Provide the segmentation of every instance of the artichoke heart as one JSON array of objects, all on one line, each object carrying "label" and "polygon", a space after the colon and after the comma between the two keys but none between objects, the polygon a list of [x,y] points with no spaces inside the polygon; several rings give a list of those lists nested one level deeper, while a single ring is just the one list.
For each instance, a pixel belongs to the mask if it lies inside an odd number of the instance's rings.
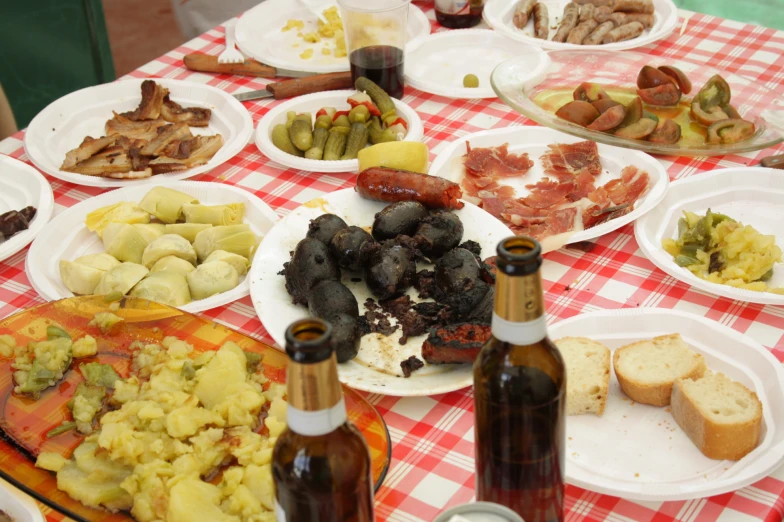
[{"label": "artichoke heart", "polygon": [[177,222],[182,214],[182,206],[188,203],[199,203],[198,199],[194,197],[172,189],[164,187],[155,187],[146,194],[138,206],[154,216],[162,222],[168,224]]},{"label": "artichoke heart", "polygon": [[198,256],[199,260],[203,262],[211,253],[218,250],[222,250],[245,257],[250,260],[258,244],[258,238],[250,229],[248,225],[235,225],[229,226],[212,227],[198,234],[194,243],[194,247]]},{"label": "artichoke heart", "polygon": [[197,223],[177,223],[175,224],[171,224],[165,225],[165,234],[175,234],[183,237],[190,242],[193,243],[198,233],[213,226],[211,224]]},{"label": "artichoke heart", "polygon": [[248,259],[240,255],[222,250],[215,250],[204,260],[204,264],[217,261],[223,261],[232,265],[241,277],[247,273],[250,263]]},{"label": "artichoke heart", "polygon": [[142,224],[149,223],[150,219],[150,215],[134,203],[130,202],[122,202],[100,208],[89,213],[85,220],[85,224],[89,230],[97,233],[101,238],[105,227],[111,223]]},{"label": "artichoke heart", "polygon": [[191,301],[191,296],[188,283],[183,275],[171,272],[156,272],[150,274],[137,284],[130,293],[131,296],[142,298],[168,305],[176,307],[185,305]]},{"label": "artichoke heart", "polygon": [[142,256],[148,243],[144,238],[132,225],[123,223],[110,223],[104,230],[103,239],[103,243],[106,253],[114,257],[119,261],[140,264],[142,261]]},{"label": "artichoke heart", "polygon": [[244,203],[231,203],[233,204],[211,206],[198,204],[185,204],[182,208],[186,223],[206,224],[210,224],[214,226],[223,226],[241,224],[243,221],[245,213],[245,207]]},{"label": "artichoke heart", "polygon": [[67,289],[76,295],[92,295],[106,272],[106,271],[75,262],[60,260],[59,265],[60,276]]},{"label": "artichoke heart", "polygon": [[203,264],[187,275],[187,280],[190,290],[192,298],[196,300],[208,298],[212,296],[235,288],[239,283],[239,275],[232,265],[224,261],[216,261]]},{"label": "artichoke heart", "polygon": [[116,258],[106,253],[102,253],[98,254],[91,254],[79,257],[73,261],[75,263],[103,271],[107,271],[121,264]]},{"label": "artichoke heart", "polygon": [[148,274],[148,269],[139,264],[126,262],[106,272],[99,283],[94,292],[95,295],[106,295],[115,292],[125,295],[140,281]]},{"label": "artichoke heart", "polygon": [[165,234],[165,225],[161,224],[135,224],[131,226],[143,237],[148,244],[152,242],[161,236]]},{"label": "artichoke heart", "polygon": [[189,262],[181,258],[174,256],[167,256],[157,260],[150,270],[150,273],[167,272],[181,275],[184,277],[189,273],[195,270],[195,266]]},{"label": "artichoke heart", "polygon": [[182,237],[174,234],[165,234],[151,243],[144,249],[142,259],[142,264],[148,268],[152,267],[159,259],[172,255],[183,259],[195,265],[196,263],[196,253],[192,244]]}]

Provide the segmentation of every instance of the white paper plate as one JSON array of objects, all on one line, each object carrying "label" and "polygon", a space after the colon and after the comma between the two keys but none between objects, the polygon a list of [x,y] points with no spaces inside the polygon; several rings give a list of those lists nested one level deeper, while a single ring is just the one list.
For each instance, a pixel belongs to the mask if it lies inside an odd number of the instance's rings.
[{"label": "white paper plate", "polygon": [[[497,97],[490,82],[491,73],[497,65],[508,59],[530,53],[533,67],[546,67],[545,55],[540,48],[512,40],[498,32],[486,29],[465,29],[432,34],[419,42],[414,50],[407,52],[405,70],[407,84],[422,91],[452,98],[472,99]],[[468,74],[475,74],[479,79],[479,88],[463,88],[463,77]]]},{"label": "white paper plate", "polygon": [[[99,208],[124,201],[139,202],[152,187],[148,186],[135,186],[109,192],[86,200],[62,212],[38,235],[27,256],[26,273],[34,289],[48,302],[74,296],[63,284],[59,272],[60,259],[73,260],[84,255],[104,252],[102,241],[96,234],[88,230],[84,223],[88,213]],[[246,208],[245,221],[257,235],[263,236],[273,227],[278,218],[277,214],[264,202],[249,192],[229,185],[207,182],[184,181],[160,184],[196,197],[201,203],[211,205],[243,202]],[[247,276],[241,277],[239,286],[229,291],[183,305],[180,309],[192,313],[204,311],[236,301],[249,294],[249,282]]]},{"label": "white paper plate", "polygon": [[[487,130],[465,136],[451,143],[437,156],[428,173],[460,183],[465,175],[465,169],[461,158],[466,152],[466,141],[470,142],[472,147],[485,147],[498,146],[508,142],[509,153],[520,153],[527,152],[534,165],[524,177],[501,179],[499,183],[513,186],[519,196],[523,197],[530,192],[525,186],[539,181],[544,175],[539,157],[548,150],[547,145],[561,143],[569,144],[585,140],[550,129],[534,126],[521,126]],[[600,186],[612,179],[618,178],[622,169],[629,165],[633,165],[649,173],[649,191],[635,203],[635,209],[630,213],[586,230],[572,234],[566,239],[566,244],[591,240],[618,229],[631,222],[653,209],[665,197],[669,184],[669,177],[660,162],[646,153],[606,145],[597,144],[604,172],[597,177],[595,185]],[[548,252],[558,247],[545,242],[542,247]]]},{"label": "white paper plate", "polygon": [[763,427],[760,446],[738,462],[712,460],[704,456],[681,429],[666,408],[634,403],[623,395],[612,371],[607,405],[603,416],[581,415],[567,417],[567,482],[594,491],[631,500],[671,501],[705,497],[726,493],[749,485],[767,476],[781,465],[784,457],[784,372],[780,363],[762,346],[731,328],[699,316],[683,312],[651,308],[643,308],[587,313],[553,324],[548,331],[553,341],[568,336],[586,337],[598,341],[613,350],[636,341],[678,332],[692,349],[704,355],[708,368],[743,384],[756,393],[763,405]]},{"label": "white paper plate", "polygon": [[[252,302],[264,326],[280,348],[285,345],[284,335],[286,327],[293,321],[308,317],[308,308],[292,304],[292,300],[285,288],[284,276],[278,274],[300,240],[304,238],[311,220],[325,213],[334,213],[351,225],[370,227],[376,214],[388,204],[362,199],[353,188],[333,192],[303,205],[285,217],[267,234],[258,250],[250,273]],[[399,331],[388,337],[373,333],[363,337],[357,359],[339,365],[340,381],[355,389],[395,396],[424,396],[449,392],[472,385],[472,365],[428,365],[403,379],[399,363],[413,354],[421,358],[421,346],[427,335],[411,337],[403,347],[398,342],[400,335]],[[482,258],[494,255],[498,242],[511,234],[510,230],[489,214],[475,206],[467,203],[464,208],[455,212],[460,218],[464,226],[463,241],[471,239],[482,245]],[[361,275],[343,270],[343,283],[351,289],[360,305],[360,313],[364,313],[363,303],[371,295],[364,283],[350,281]],[[407,293],[418,302],[416,290],[412,289]],[[426,264],[418,263],[417,270],[426,269]],[[387,367],[387,373],[379,369]]]},{"label": "white paper plate", "polygon": [[32,498],[5,480],[0,480],[0,509],[4,511],[11,517],[14,522],[45,522],[45,518]]},{"label": "white paper plate", "polygon": [[[610,44],[594,45],[579,45],[535,38],[533,34],[533,22],[529,21],[527,26],[522,30],[516,28],[512,22],[513,16],[518,0],[488,0],[483,11],[483,18],[490,27],[515,40],[546,49],[558,50],[567,49],[575,49],[588,50],[594,49],[609,50],[626,50],[644,46],[668,37],[678,25],[678,17],[677,6],[670,0],[653,0],[655,8],[654,25],[650,30],[646,30],[639,37],[629,40]],[[554,36],[560,23],[564,8],[570,0],[542,0],[548,10],[550,18],[550,39]]]},{"label": "white paper plate", "polygon": [[[335,161],[315,160],[291,155],[277,148],[271,141],[271,134],[275,125],[287,122],[287,111],[304,112],[310,112],[313,118],[318,110],[325,107],[334,107],[338,110],[348,110],[350,107],[346,99],[356,93],[356,90],[340,90],[334,91],[315,93],[294,98],[278,105],[267,113],[257,124],[255,135],[255,142],[260,151],[269,158],[287,167],[313,172],[331,173],[342,172],[359,172],[359,160],[339,160]],[[408,131],[404,141],[421,141],[424,134],[423,124],[417,113],[408,105],[398,100],[393,98],[398,115],[408,123]]]},{"label": "white paper plate", "polygon": [[[739,289],[706,281],[697,277],[688,270],[677,265],[661,245],[664,238],[677,238],[677,223],[685,210],[703,215],[709,207],[713,212],[725,214],[747,225],[751,225],[761,233],[774,235],[778,246],[784,249],[784,234],[780,225],[784,220],[784,171],[759,167],[742,167],[719,170],[690,177],[673,183],[662,203],[635,224],[635,236],[644,255],[659,268],[671,276],[708,293],[746,302],[777,305],[784,305],[784,295]],[[784,263],[778,263],[774,269],[773,276],[768,282],[769,287],[784,287]]]},{"label": "white paper plate", "polygon": [[204,107],[212,110],[209,127],[190,127],[194,135],[223,135],[224,144],[208,163],[179,173],[165,174],[139,180],[119,180],[79,174],[59,170],[67,152],[79,146],[86,136],[99,137],[105,135],[105,122],[112,118],[112,111],[119,113],[134,110],[141,100],[140,87],[143,79],[131,79],[85,88],[67,95],[53,102],[39,113],[31,122],[24,136],[25,151],[33,164],[44,172],[56,178],[79,185],[102,187],[124,187],[141,184],[154,184],[188,178],[207,172],[235,156],[250,140],[253,129],[253,122],[250,115],[240,102],[226,92],[212,86],[186,81],[155,78],[156,82],[170,90],[172,100],[186,107]]},{"label": "white paper plate", "polygon": [[13,210],[18,211],[28,206],[34,206],[37,210],[36,214],[28,229],[13,236],[0,244],[0,261],[4,260],[26,247],[36,236],[50,219],[54,208],[53,194],[50,184],[36,169],[21,161],[5,155],[0,155],[0,215]]},{"label": "white paper plate", "polygon": [[[347,57],[336,58],[332,53],[328,56],[321,54],[324,47],[334,50],[334,39],[324,40],[314,44],[305,42],[297,36],[297,29],[292,29],[284,32],[282,29],[290,19],[301,20],[306,24],[303,33],[317,32],[317,17],[297,0],[267,0],[243,14],[236,26],[236,39],[241,50],[248,56],[274,67],[304,72],[323,73],[348,71],[350,67]],[[415,5],[411,4],[408,19],[408,41],[406,51],[420,39],[430,34],[431,26],[427,16]],[[299,56],[307,49],[313,49],[313,56],[309,59],[304,59]],[[337,4],[328,2],[320,8],[321,11]]]}]

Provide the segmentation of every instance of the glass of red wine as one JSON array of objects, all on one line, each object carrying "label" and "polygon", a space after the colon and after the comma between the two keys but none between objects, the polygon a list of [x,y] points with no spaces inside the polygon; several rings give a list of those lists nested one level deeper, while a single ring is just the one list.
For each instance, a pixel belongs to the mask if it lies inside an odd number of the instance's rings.
[{"label": "glass of red wine", "polygon": [[403,97],[404,83],[404,51],[408,36],[408,17],[410,0],[338,0],[342,16],[352,77],[354,81],[359,77],[365,77],[373,81],[386,91],[391,97],[399,99]]}]

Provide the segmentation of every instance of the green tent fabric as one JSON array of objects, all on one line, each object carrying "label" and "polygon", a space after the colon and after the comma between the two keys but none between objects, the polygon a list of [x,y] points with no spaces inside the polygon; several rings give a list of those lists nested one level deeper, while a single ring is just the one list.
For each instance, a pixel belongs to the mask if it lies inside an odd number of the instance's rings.
[{"label": "green tent fabric", "polygon": [[5,91],[19,127],[24,128],[35,115],[51,102],[75,90],[113,80],[115,75],[103,12],[100,0],[3,0],[0,12],[0,48],[5,49],[0,55],[0,83]]},{"label": "green tent fabric", "polygon": [[784,0],[674,0],[675,4],[680,8],[729,19],[781,30],[784,30]]}]

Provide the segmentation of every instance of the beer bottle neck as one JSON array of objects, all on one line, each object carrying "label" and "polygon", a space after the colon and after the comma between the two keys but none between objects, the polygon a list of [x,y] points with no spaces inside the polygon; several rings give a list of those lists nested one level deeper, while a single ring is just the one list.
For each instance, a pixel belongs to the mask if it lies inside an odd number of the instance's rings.
[{"label": "beer bottle neck", "polygon": [[530,345],[540,341],[546,337],[546,327],[541,277],[539,271],[532,274],[520,276],[513,276],[505,274],[499,271],[496,277],[494,309],[491,328],[493,336],[498,340],[518,345]]},{"label": "beer bottle neck", "polygon": [[298,434],[308,436],[318,436],[328,434],[347,422],[347,415],[341,387],[338,377],[336,357],[334,353],[329,359],[317,363],[303,364],[290,360],[287,369],[287,423],[290,430]]}]

